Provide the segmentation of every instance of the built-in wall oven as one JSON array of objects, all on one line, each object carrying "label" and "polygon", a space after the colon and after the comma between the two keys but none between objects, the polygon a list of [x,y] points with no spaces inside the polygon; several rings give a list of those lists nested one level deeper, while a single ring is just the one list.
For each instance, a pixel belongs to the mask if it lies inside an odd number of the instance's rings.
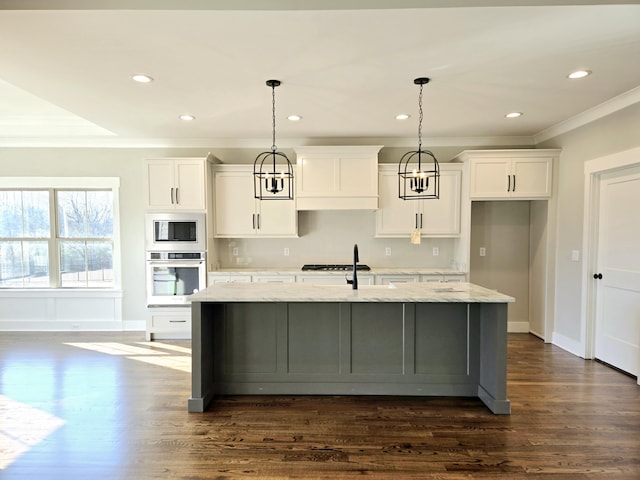
[{"label": "built-in wall oven", "polygon": [[206,252],[170,252],[148,251],[146,259],[147,267],[147,303],[148,307],[184,306],[189,305],[188,296],[206,287]]},{"label": "built-in wall oven", "polygon": [[189,306],[188,296],[206,287],[206,231],[205,214],[196,212],[165,212],[163,213],[149,213],[145,215],[147,302],[148,307]]}]

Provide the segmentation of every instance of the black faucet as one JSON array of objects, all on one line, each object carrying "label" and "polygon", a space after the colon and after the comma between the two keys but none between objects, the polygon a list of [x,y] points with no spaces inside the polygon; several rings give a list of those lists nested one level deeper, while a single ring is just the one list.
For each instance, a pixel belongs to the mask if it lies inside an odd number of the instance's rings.
[{"label": "black faucet", "polygon": [[352,289],[356,290],[358,289],[357,270],[357,264],[359,261],[358,247],[357,244],[354,244],[353,259],[353,269],[352,280],[347,279],[347,284],[348,284],[352,285]]}]

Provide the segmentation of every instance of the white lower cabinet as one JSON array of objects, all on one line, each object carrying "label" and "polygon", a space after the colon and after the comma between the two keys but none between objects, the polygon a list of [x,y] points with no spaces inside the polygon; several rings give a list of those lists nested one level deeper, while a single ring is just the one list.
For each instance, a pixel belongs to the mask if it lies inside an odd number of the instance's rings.
[{"label": "white lower cabinet", "polygon": [[[345,276],[335,275],[297,275],[297,281],[303,283],[322,285],[348,285]],[[370,275],[358,274],[358,285],[374,285],[374,276]],[[344,272],[348,279],[352,279],[352,272]]]},{"label": "white lower cabinet", "polygon": [[266,274],[262,275],[252,275],[252,282],[267,283],[294,283],[296,279],[295,275],[279,275]]},{"label": "white lower cabinet", "polygon": [[159,307],[147,309],[147,321],[146,340],[163,339],[187,339],[191,338],[191,309],[189,305],[182,307]]},{"label": "white lower cabinet", "polygon": [[380,274],[375,276],[376,284],[383,285],[405,283],[428,283],[435,282],[433,283],[454,282],[465,282],[466,278],[465,274],[424,274],[420,275],[402,274]]},{"label": "white lower cabinet", "polygon": [[222,274],[224,275],[210,273],[208,276],[208,285],[223,283],[231,283],[235,282],[240,283],[251,283],[252,279],[251,275],[239,274]]},{"label": "white lower cabinet", "polygon": [[376,275],[376,284],[381,285],[385,285],[403,283],[417,283],[421,281],[419,275]]}]

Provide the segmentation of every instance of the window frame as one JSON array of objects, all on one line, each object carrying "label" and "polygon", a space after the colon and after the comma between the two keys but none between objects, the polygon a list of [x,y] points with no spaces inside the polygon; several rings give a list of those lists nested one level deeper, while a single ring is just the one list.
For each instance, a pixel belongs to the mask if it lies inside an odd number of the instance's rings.
[{"label": "window frame", "polygon": [[[121,286],[121,260],[119,198],[120,179],[116,177],[0,177],[0,190],[49,190],[50,206],[50,222],[51,234],[48,240],[49,256],[49,289],[89,291],[94,290],[119,290]],[[108,190],[112,191],[113,207],[113,273],[114,281],[112,286],[104,287],[89,286],[85,287],[61,287],[60,282],[60,260],[62,240],[69,240],[59,237],[56,190],[77,190],[81,191],[96,190]],[[0,287],[7,290],[15,290],[32,291],[45,288],[41,287],[32,288],[26,287]],[[91,240],[101,240],[96,238]]]}]

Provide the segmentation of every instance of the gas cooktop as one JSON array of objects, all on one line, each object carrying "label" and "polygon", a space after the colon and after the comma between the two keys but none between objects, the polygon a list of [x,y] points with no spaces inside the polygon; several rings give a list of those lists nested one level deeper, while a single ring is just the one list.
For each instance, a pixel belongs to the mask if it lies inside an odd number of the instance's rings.
[{"label": "gas cooktop", "polygon": [[[353,264],[306,264],[302,266],[302,271],[349,271],[353,270]],[[359,271],[367,271],[371,270],[370,267],[364,264],[358,264],[356,268]]]}]

